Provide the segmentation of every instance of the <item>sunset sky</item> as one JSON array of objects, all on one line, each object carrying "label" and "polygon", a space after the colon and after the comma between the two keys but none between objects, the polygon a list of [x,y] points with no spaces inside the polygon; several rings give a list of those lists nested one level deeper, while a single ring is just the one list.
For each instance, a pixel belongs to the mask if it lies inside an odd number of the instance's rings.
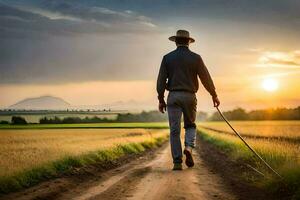
[{"label": "sunset sky", "polygon": [[[238,107],[249,109],[276,107],[294,107],[300,105],[300,1],[296,0],[267,0],[263,1],[253,0],[183,0],[153,1],[129,0],[81,0],[0,0],[0,108],[4,108],[25,98],[49,95],[60,97],[73,105],[97,105],[108,104],[119,101],[126,102],[133,101],[137,104],[145,105],[145,109],[155,109],[157,104],[155,86],[159,67],[163,55],[174,49],[176,45],[167,39],[175,34],[177,29],[187,29],[196,40],[189,48],[202,56],[214,80],[221,103],[221,108],[226,110]],[[198,110],[213,111],[210,96],[201,86],[198,95]]]}]

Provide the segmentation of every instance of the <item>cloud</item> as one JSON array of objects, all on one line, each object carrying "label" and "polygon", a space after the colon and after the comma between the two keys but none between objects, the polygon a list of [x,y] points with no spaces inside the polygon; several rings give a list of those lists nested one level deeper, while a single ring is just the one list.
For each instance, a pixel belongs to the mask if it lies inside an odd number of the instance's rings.
[{"label": "cloud", "polygon": [[265,76],[261,76],[261,78],[267,78],[267,77],[271,78],[278,77],[282,77],[296,75],[300,74],[300,70],[296,70],[298,71],[291,71],[287,72],[279,73],[270,74]]},{"label": "cloud", "polygon": [[261,52],[261,54],[258,59],[258,63],[254,66],[259,67],[265,67],[284,68],[296,68],[296,69],[300,68],[300,61],[299,50],[294,50],[296,51],[287,52],[273,51],[269,51]]},{"label": "cloud", "polygon": [[287,60],[273,59],[269,59],[268,63],[269,62],[271,64],[273,64],[279,66],[288,67],[292,67],[293,69],[293,67],[297,68],[300,67],[300,64],[296,62],[291,60]]},{"label": "cloud", "polygon": [[[98,6],[87,6],[80,4],[63,3],[65,1],[45,1],[43,5],[36,7],[30,4],[26,5],[11,5],[0,3],[0,83],[53,83],[76,82],[94,80],[117,80],[145,79],[149,78],[149,74],[143,74],[142,65],[149,66],[151,62],[145,64],[141,63],[145,60],[145,54],[141,50],[141,46],[145,50],[152,47],[150,38],[155,38],[160,29],[153,23],[151,19],[131,10],[118,11]],[[137,45],[138,38],[146,40],[143,45]],[[134,58],[128,60],[128,56]]]},{"label": "cloud", "polygon": [[136,12],[129,10],[119,11],[111,9],[105,7],[95,6],[88,6],[84,4],[80,3],[76,3],[69,1],[60,1],[55,0],[51,1],[46,1],[42,4],[42,8],[44,8],[50,11],[61,14],[63,16],[72,17],[76,19],[80,19],[86,22],[92,22],[96,24],[105,24],[109,27],[117,26],[124,31],[133,29],[134,30],[153,28],[156,26],[148,16],[141,15]]},{"label": "cloud", "polygon": [[44,1],[43,8],[54,11],[54,12],[59,13],[63,16],[69,16],[83,20],[89,22],[102,23],[106,23],[110,25],[114,25],[121,24],[128,26],[128,28],[135,25],[139,25],[146,26],[143,28],[150,27],[155,27],[155,26],[149,17],[144,16],[130,10],[120,11],[113,10],[108,8],[96,6],[87,6],[83,4],[77,4],[73,2],[67,1],[59,1],[55,0],[53,1]]},{"label": "cloud", "polygon": [[31,35],[34,39],[38,36],[59,35],[91,33],[113,34],[118,33],[152,33],[156,31],[156,26],[150,18],[143,16],[131,11],[116,11],[102,7],[89,7],[78,4],[64,3],[64,1],[47,1],[43,4],[46,9],[42,8],[37,8],[30,6],[18,6],[17,8],[0,3],[0,21],[1,27],[0,32],[0,36],[7,38],[20,37],[27,37]]}]

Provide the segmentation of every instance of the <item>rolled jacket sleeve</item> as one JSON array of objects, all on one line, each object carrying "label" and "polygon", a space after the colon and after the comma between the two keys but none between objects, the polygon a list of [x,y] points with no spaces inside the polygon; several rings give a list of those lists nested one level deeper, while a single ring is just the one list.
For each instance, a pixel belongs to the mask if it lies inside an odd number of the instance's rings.
[{"label": "rolled jacket sleeve", "polygon": [[166,62],[165,55],[162,60],[158,76],[157,81],[157,88],[158,98],[159,102],[164,102],[164,93],[166,89],[167,80],[168,74],[167,76],[167,71]]},{"label": "rolled jacket sleeve", "polygon": [[215,90],[216,90],[212,79],[207,68],[204,63],[200,55],[199,59],[199,63],[198,74],[201,81],[201,82],[205,88],[210,94],[213,97],[217,97],[217,94]]}]

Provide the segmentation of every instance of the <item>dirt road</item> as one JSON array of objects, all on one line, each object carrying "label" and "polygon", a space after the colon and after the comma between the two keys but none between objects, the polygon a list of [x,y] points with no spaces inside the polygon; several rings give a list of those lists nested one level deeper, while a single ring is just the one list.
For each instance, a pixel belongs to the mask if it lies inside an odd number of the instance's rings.
[{"label": "dirt road", "polygon": [[[71,198],[74,200],[98,200],[102,199],[109,200],[113,199],[144,200],[160,200],[172,199],[177,200],[181,199],[192,200],[199,199],[203,200],[218,199],[226,200],[227,199],[236,199],[227,192],[218,176],[212,173],[202,162],[196,152],[194,152],[196,165],[194,168],[186,168],[182,171],[171,171],[172,165],[169,146],[167,146],[151,161],[138,164],[127,164],[132,166],[130,167],[126,166],[127,170],[123,171],[120,168],[120,173],[112,176],[108,179],[96,185],[78,193]],[[64,196],[63,199],[68,197]]]},{"label": "dirt road", "polygon": [[197,200],[214,200],[218,199],[227,200],[237,199],[226,189],[225,185],[219,177],[210,170],[199,156],[196,151],[193,152],[195,160],[195,168],[186,168],[182,171],[171,171],[172,165],[170,150],[170,146],[166,145],[165,147],[155,152],[155,155],[144,157],[128,163],[118,168],[97,174],[92,175],[92,178],[75,179],[65,178],[58,180],[53,180],[30,189],[21,193],[12,195],[4,199],[62,199],[85,200],[117,200],[121,199],[134,200],[184,200]]}]

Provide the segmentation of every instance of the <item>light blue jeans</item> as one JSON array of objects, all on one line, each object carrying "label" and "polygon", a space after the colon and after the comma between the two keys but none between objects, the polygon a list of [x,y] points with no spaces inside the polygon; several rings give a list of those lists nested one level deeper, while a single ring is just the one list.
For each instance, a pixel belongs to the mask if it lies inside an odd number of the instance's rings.
[{"label": "light blue jeans", "polygon": [[169,121],[170,131],[170,140],[173,163],[182,163],[182,149],[180,137],[181,127],[181,118],[183,113],[184,122],[185,136],[185,140],[184,145],[194,148],[195,147],[196,133],[196,124],[195,124],[197,108],[197,103],[196,94],[192,93],[180,91],[171,91],[168,96],[167,103],[167,108]]}]

